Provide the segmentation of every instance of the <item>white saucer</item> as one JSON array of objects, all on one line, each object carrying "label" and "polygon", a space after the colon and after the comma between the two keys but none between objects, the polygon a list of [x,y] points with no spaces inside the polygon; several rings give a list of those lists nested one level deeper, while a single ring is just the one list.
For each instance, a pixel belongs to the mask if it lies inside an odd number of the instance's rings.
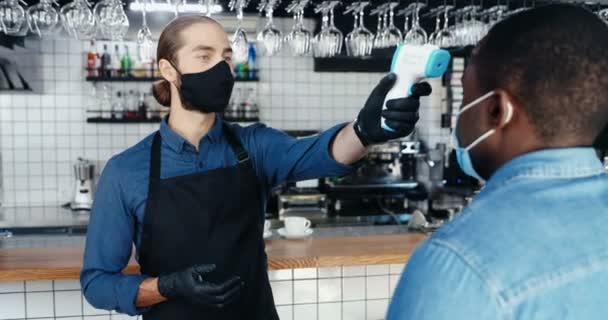
[{"label": "white saucer", "polygon": [[283,237],[289,239],[303,239],[308,237],[312,235],[314,231],[312,228],[307,229],[305,232],[306,233],[295,235],[291,234],[287,234],[285,228],[280,228],[279,230],[278,228],[278,233]]},{"label": "white saucer", "polygon": [[263,238],[266,239],[272,236],[272,231],[269,230],[269,231],[263,233]]}]

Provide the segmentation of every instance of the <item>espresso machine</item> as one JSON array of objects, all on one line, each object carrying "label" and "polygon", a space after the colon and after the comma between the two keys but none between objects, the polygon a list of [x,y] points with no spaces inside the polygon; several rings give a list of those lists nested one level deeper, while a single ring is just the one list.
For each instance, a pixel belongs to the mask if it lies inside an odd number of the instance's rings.
[{"label": "espresso machine", "polygon": [[93,164],[88,160],[79,157],[78,160],[74,165],[75,183],[75,187],[73,199],[70,204],[70,208],[75,211],[90,211],[93,201],[93,183],[95,168]]},{"label": "espresso machine", "polygon": [[327,195],[328,207],[328,215],[341,217],[356,216],[383,216],[406,212],[410,210],[415,202],[425,200],[427,195],[426,190],[417,180],[417,165],[420,148],[420,142],[416,140],[410,140],[406,138],[371,147],[370,152],[360,163],[356,172],[348,176],[341,178],[326,179],[322,191]]}]

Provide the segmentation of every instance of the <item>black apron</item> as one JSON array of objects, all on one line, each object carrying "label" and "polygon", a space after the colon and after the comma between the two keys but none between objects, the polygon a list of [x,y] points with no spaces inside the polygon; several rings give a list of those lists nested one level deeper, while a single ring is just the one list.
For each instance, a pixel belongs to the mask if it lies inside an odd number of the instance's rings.
[{"label": "black apron", "polygon": [[139,262],[142,274],[154,277],[184,269],[197,264],[216,264],[216,269],[211,276],[211,280],[222,281],[238,274],[245,283],[240,296],[236,302],[221,309],[209,308],[195,305],[176,299],[157,304],[142,316],[145,320],[170,319],[188,320],[201,319],[217,320],[248,319],[278,320],[267,272],[267,260],[263,235],[264,218],[262,212],[261,191],[248,154],[232,130],[223,123],[223,132],[238,160],[238,164],[232,167],[220,168],[205,172],[165,179],[160,179],[161,157],[161,137],[159,131],[154,136],[150,169],[150,183],[140,247]]}]

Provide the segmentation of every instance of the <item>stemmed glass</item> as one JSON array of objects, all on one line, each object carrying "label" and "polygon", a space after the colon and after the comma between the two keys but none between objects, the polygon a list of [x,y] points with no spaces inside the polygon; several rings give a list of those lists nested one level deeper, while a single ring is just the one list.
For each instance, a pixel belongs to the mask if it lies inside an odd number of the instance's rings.
[{"label": "stemmed glass", "polygon": [[444,11],[444,20],[443,27],[435,37],[434,42],[435,45],[442,48],[446,48],[454,46],[455,37],[454,33],[450,30],[449,23],[449,12],[454,6],[445,6]]},{"label": "stemmed glass", "polygon": [[599,17],[603,19],[607,24],[608,22],[608,9],[602,9],[595,13],[599,16]]},{"label": "stemmed glass", "polygon": [[364,23],[365,7],[369,5],[369,2],[366,1],[362,2],[354,2],[344,13],[354,12],[355,20],[355,27],[353,31],[347,35],[345,40],[347,49],[347,55],[352,56],[361,57],[370,55],[373,48],[374,40],[374,34],[366,28]]},{"label": "stemmed glass", "polygon": [[56,30],[56,27],[59,20],[59,15],[57,11],[53,6],[53,0],[41,0],[39,4],[32,6],[27,9],[27,20],[29,28],[32,32],[36,33],[40,37],[53,34]]},{"label": "stemmed glass", "polygon": [[88,39],[95,32],[95,17],[87,0],[74,0],[74,1],[63,6],[60,11],[60,18],[65,31],[70,35],[77,39]]},{"label": "stemmed glass", "polygon": [[[174,9],[174,16],[176,19],[179,15],[179,7],[184,4],[185,4],[186,1],[184,0],[166,0],[168,5],[173,7]],[[203,1],[199,1],[200,4]],[[155,0],[150,0],[153,1]]]},{"label": "stemmed glass", "polygon": [[406,44],[421,45],[428,43],[428,36],[424,29],[420,26],[419,21],[419,11],[427,5],[415,2],[415,7],[412,13],[413,17],[412,18],[412,27],[407,33],[404,40]]},{"label": "stemmed glass", "polygon": [[490,13],[490,15],[488,23],[488,31],[496,24],[501,21],[504,17],[505,13],[507,12],[508,8],[506,5],[497,5],[489,9]]},{"label": "stemmed glass", "polygon": [[20,5],[18,0],[6,0],[0,2],[0,27],[1,31],[8,35],[17,35],[21,30],[23,25],[26,25],[26,18],[25,9]]},{"label": "stemmed glass", "polygon": [[206,11],[206,15],[207,17],[211,17],[213,12],[213,8],[214,8],[216,4],[216,0],[205,0]]},{"label": "stemmed glass", "polygon": [[306,29],[303,20],[304,10],[310,0],[301,0],[299,1],[295,1],[287,8],[287,12],[293,12],[294,16],[294,25],[291,31],[287,36],[285,40],[288,44],[293,55],[299,56],[303,56],[309,53],[313,36],[312,32]]},{"label": "stemmed glass", "polygon": [[468,31],[468,39],[467,44],[474,45],[478,43],[482,38],[485,34],[485,24],[477,19],[478,15],[478,11],[479,7],[475,6],[470,6],[470,9],[468,13],[468,21],[466,22]]},{"label": "stemmed glass", "polygon": [[344,37],[341,31],[335,27],[334,20],[334,9],[341,1],[325,1],[315,9],[315,13],[322,12],[322,29],[315,37],[313,41],[313,55],[316,57],[331,57],[340,53],[342,48],[342,44]]},{"label": "stemmed glass", "polygon": [[263,30],[258,33],[257,38],[258,43],[260,43],[264,53],[269,56],[273,56],[281,50],[283,41],[283,37],[282,33],[274,24],[273,17],[273,13],[275,8],[280,1],[278,0],[269,0],[267,1],[262,1],[258,7],[259,11],[265,11],[267,20],[266,24]]},{"label": "stemmed glass", "polygon": [[248,57],[248,53],[249,47],[246,31],[242,28],[243,14],[243,10],[247,5],[249,1],[247,0],[231,0],[229,4],[232,11],[236,10],[236,14],[238,21],[238,27],[233,36],[232,43],[233,56],[232,58],[235,64],[243,63],[247,61]]},{"label": "stemmed glass", "polygon": [[127,33],[130,24],[127,16],[124,10],[121,0],[103,0],[95,5],[94,10],[97,25],[103,37],[110,40],[121,41]]},{"label": "stemmed glass", "polygon": [[438,13],[437,11],[435,22],[435,29],[431,34],[428,39],[429,43],[435,45],[435,40],[440,32],[441,30],[441,18],[440,20],[441,15],[441,11],[437,9]]},{"label": "stemmed glass", "polygon": [[370,12],[370,15],[378,15],[377,29],[376,34],[374,38],[374,48],[382,48],[386,47],[386,18],[385,9],[387,6],[387,4],[383,4],[378,7]]},{"label": "stemmed glass", "polygon": [[[394,18],[395,14],[394,9],[400,4],[397,2],[392,2],[388,4],[388,25],[385,30],[386,40],[386,46],[391,47],[399,45],[403,40],[403,35],[401,31],[395,26],[394,22]],[[386,24],[386,17],[385,22]]]},{"label": "stemmed glass", "polygon": [[149,63],[154,59],[152,49],[153,51],[153,40],[151,31],[147,24],[147,0],[140,0],[143,1],[142,20],[142,25],[137,34],[137,44],[139,60],[144,63]]},{"label": "stemmed glass", "polygon": [[455,20],[455,24],[449,29],[454,35],[454,41],[453,46],[467,46],[467,33],[466,26],[464,22],[464,17],[469,9],[467,8],[463,8],[456,10],[452,13]]}]

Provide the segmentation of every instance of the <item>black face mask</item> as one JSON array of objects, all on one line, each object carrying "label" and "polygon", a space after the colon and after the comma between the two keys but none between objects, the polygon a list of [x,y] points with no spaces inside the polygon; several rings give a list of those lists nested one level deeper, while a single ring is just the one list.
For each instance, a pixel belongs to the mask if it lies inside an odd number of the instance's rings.
[{"label": "black face mask", "polygon": [[229,64],[225,61],[221,61],[210,69],[202,72],[196,73],[181,74],[175,65],[172,64],[180,76],[181,80],[180,94],[186,103],[184,107],[187,109],[192,109],[200,111],[204,113],[220,113],[224,111],[228,104],[235,81]]}]

